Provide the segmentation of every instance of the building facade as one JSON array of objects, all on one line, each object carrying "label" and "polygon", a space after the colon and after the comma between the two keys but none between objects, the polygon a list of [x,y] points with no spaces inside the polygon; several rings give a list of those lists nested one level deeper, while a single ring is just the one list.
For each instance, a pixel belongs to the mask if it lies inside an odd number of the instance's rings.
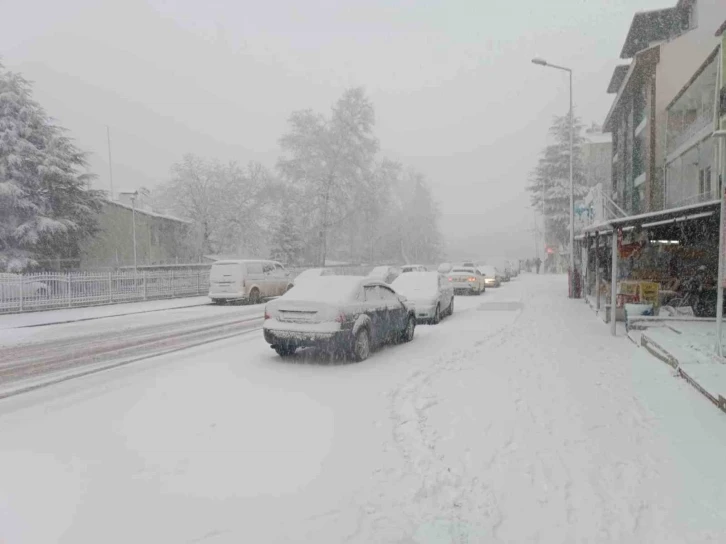
[{"label": "building facade", "polygon": [[615,68],[607,92],[617,94],[604,123],[604,130],[612,134],[612,188],[610,196],[621,208],[631,215],[687,205],[710,199],[718,189],[714,174],[715,154],[711,134],[713,130],[717,61],[720,39],[716,37],[716,31],[726,16],[726,3],[722,0],[679,0],[674,7],[638,13],[634,17],[621,52],[621,58],[632,60]]},{"label": "building facade", "polygon": [[82,246],[80,268],[85,270],[107,268],[115,268],[134,265],[134,217],[135,219],[136,253],[136,265],[183,263],[196,262],[199,258],[195,251],[191,242],[192,226],[190,222],[167,215],[154,212],[149,203],[148,193],[140,191],[134,194],[132,203],[132,193],[119,193],[117,201],[106,200],[98,217],[99,231],[96,236],[86,241]]}]

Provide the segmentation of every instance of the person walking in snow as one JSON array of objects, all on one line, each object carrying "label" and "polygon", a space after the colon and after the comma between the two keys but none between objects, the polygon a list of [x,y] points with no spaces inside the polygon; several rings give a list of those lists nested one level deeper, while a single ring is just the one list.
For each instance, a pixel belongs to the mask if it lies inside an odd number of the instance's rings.
[{"label": "person walking in snow", "polygon": [[536,273],[539,274],[540,272],[540,267],[542,262],[540,258],[538,256],[534,261],[536,269]]}]

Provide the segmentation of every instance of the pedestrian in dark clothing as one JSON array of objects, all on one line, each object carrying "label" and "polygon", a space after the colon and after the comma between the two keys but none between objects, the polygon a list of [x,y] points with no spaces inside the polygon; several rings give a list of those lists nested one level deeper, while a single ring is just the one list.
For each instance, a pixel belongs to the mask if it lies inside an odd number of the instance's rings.
[{"label": "pedestrian in dark clothing", "polygon": [[540,272],[541,260],[538,256],[535,260],[536,271],[538,275]]}]

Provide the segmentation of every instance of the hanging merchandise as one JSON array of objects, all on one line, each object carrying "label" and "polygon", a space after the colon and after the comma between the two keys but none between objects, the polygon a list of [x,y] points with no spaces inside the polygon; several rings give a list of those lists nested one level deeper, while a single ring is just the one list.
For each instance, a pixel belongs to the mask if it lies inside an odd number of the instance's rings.
[{"label": "hanging merchandise", "polygon": [[621,258],[625,258],[634,257],[638,255],[645,245],[645,242],[624,243],[624,238],[623,233],[620,228],[618,231],[618,253]]}]

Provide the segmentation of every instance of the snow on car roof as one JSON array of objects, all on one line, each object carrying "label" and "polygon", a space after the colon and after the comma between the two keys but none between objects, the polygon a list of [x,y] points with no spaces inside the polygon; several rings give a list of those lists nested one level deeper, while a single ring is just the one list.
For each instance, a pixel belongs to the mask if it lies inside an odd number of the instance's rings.
[{"label": "snow on car roof", "polygon": [[399,276],[393,282],[391,287],[405,295],[407,291],[419,290],[436,291],[438,284],[438,272],[414,272]]},{"label": "snow on car roof", "polygon": [[353,297],[354,293],[360,288],[362,282],[365,278],[357,276],[320,276],[316,277],[311,277],[302,284],[296,285],[280,298],[280,300],[314,301],[321,302],[337,302],[349,300]]}]

